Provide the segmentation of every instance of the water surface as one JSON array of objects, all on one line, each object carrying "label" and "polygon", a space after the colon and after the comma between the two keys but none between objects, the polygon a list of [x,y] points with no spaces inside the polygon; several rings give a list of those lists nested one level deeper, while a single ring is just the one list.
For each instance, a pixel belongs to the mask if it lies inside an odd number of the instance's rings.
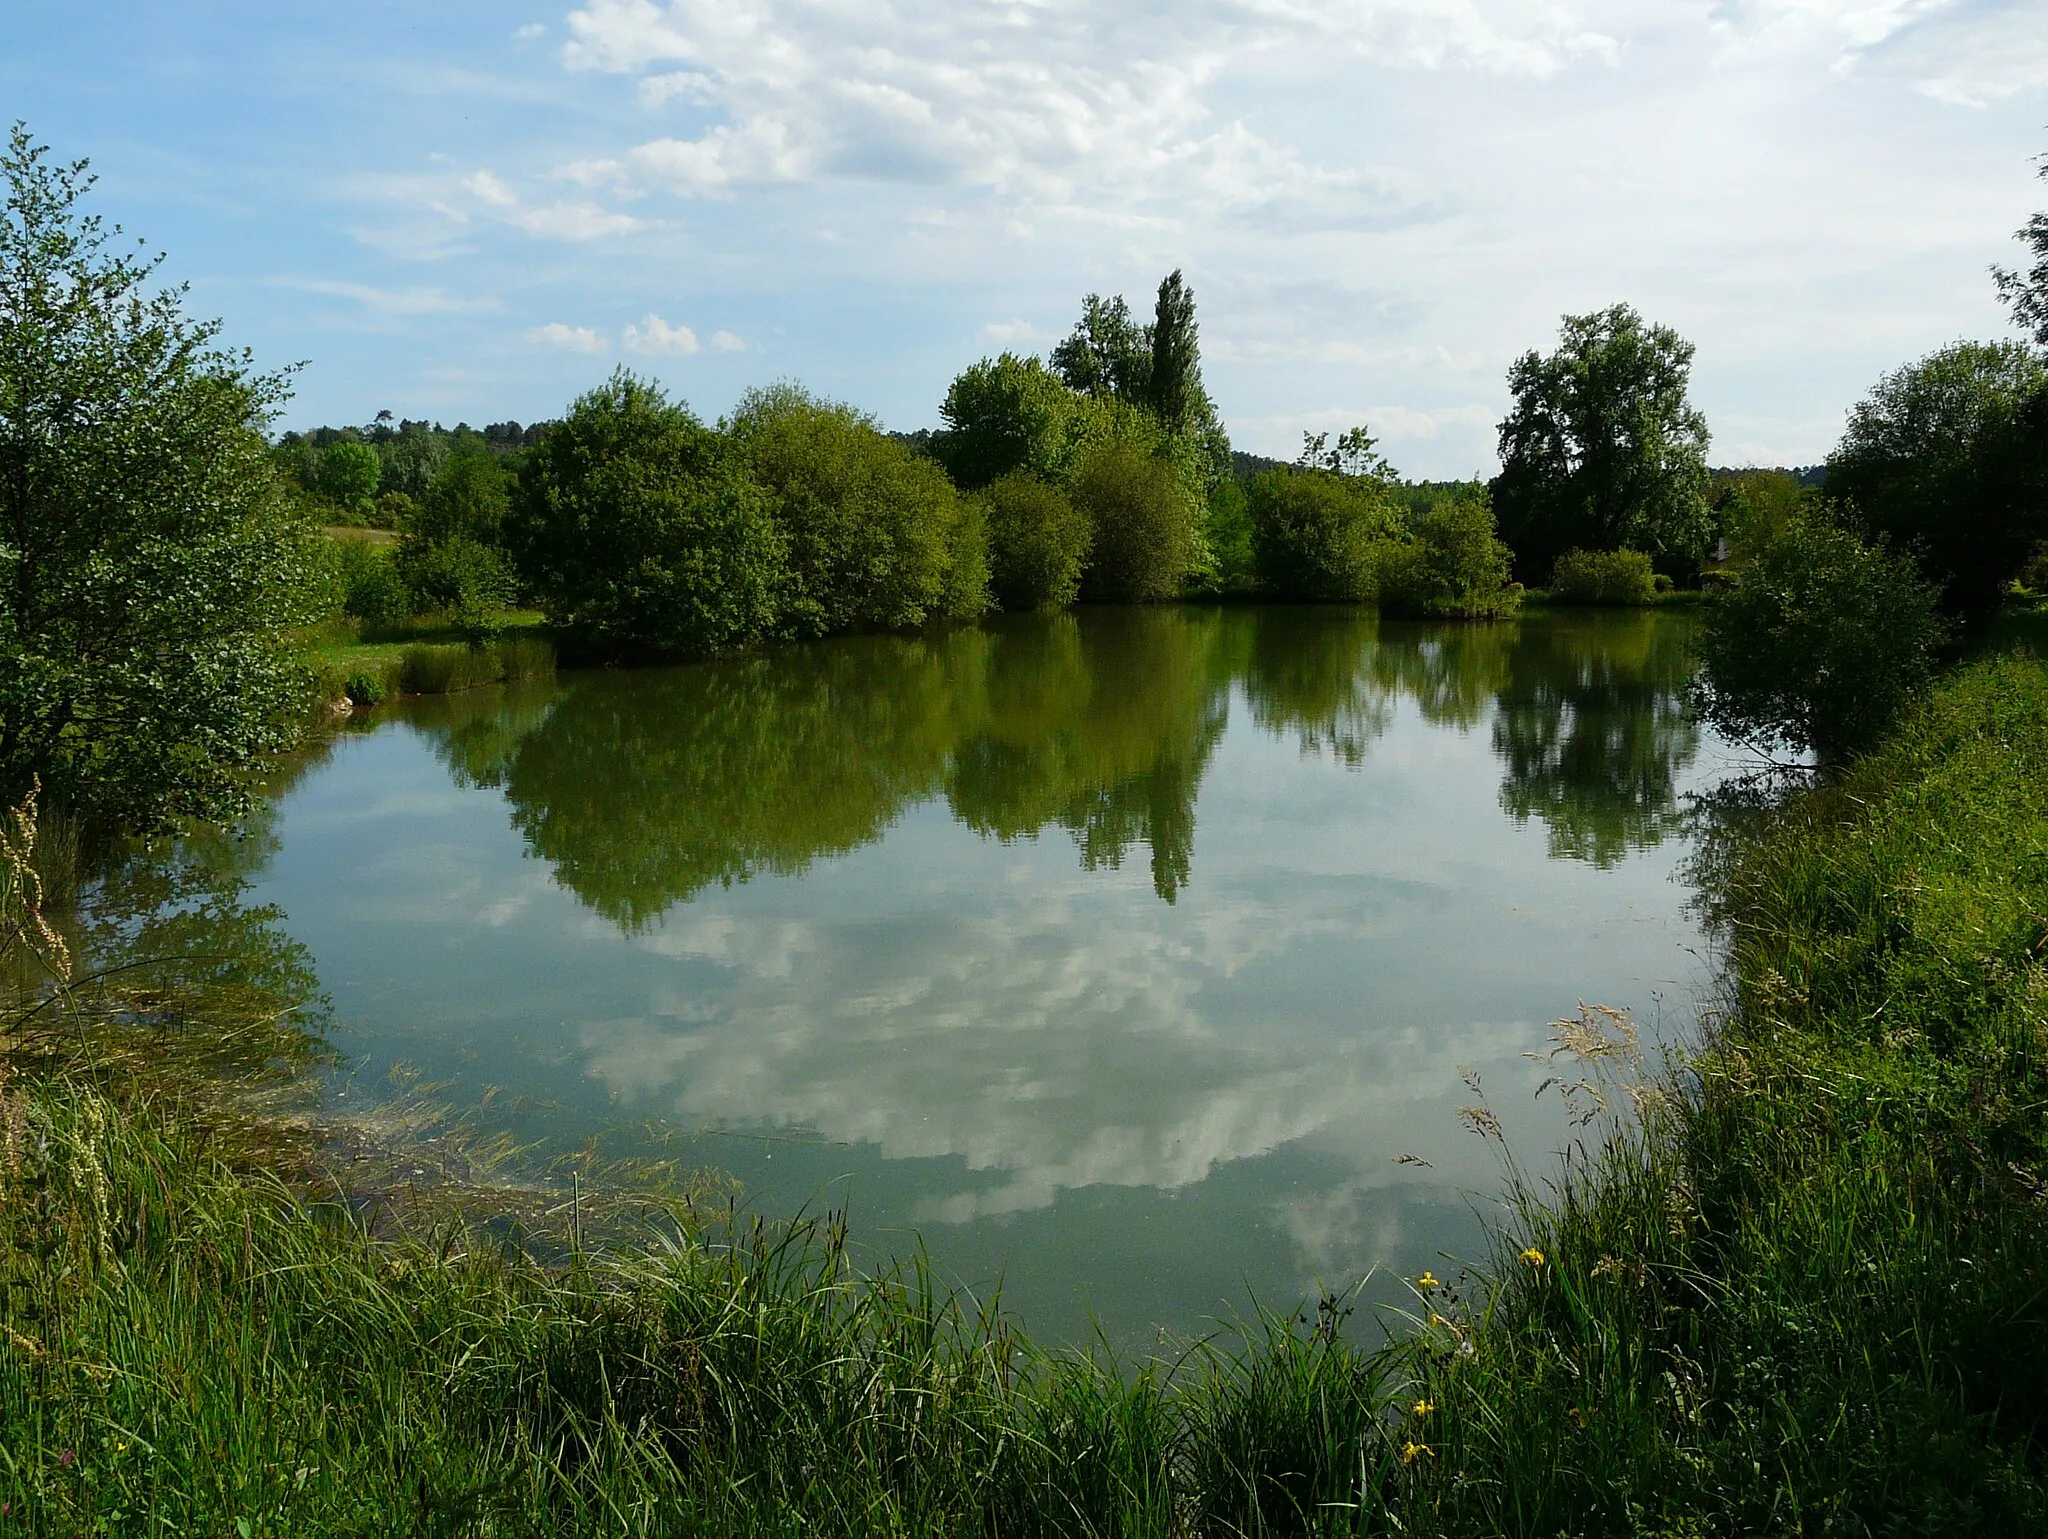
[{"label": "water surface", "polygon": [[280,797],[275,852],[253,887],[315,960],[357,1086],[404,1062],[553,1148],[651,1124],[770,1213],[842,1205],[870,1245],[901,1249],[920,1237],[947,1278],[1004,1293],[1036,1333],[1074,1340],[1095,1321],[1120,1342],[1389,1267],[1408,1274],[1481,1249],[1479,1218],[1499,1185],[1495,1151],[1457,1122],[1474,1076],[1525,1152],[1557,1148],[1572,1131],[1538,1086],[1547,1023],[1589,1000],[1634,1010],[1647,1029],[1687,1023],[1707,973],[1682,882],[1686,793],[1726,757],[1684,717],[1685,620],[1653,614],[1544,614],[1490,627],[1394,625],[1348,609],[1093,609],[910,637],[853,638],[704,666],[599,674],[398,707],[344,737]]}]

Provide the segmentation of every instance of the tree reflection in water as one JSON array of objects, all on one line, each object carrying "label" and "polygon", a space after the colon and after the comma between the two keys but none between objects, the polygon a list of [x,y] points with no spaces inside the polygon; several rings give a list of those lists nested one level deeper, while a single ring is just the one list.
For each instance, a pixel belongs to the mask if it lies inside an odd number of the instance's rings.
[{"label": "tree reflection in water", "polygon": [[689,667],[580,677],[409,707],[409,717],[464,784],[501,787],[528,847],[593,911],[635,929],[708,887],[791,873],[875,841],[908,806],[942,796],[959,822],[1004,843],[1064,829],[1087,870],[1119,868],[1138,844],[1148,849],[1153,889],[1168,904],[1192,881],[1199,787],[1223,736],[1235,687],[1259,727],[1352,769],[1362,768],[1404,698],[1431,724],[1473,731],[1489,720],[1504,774],[1500,805],[1518,823],[1540,818],[1553,856],[1606,865],[1677,830],[1677,780],[1699,746],[1681,699],[1688,665],[1685,622],[1656,614],[1545,614],[1494,626],[1394,624],[1358,609],[1155,606],[1019,616],[919,635],[855,637]]}]

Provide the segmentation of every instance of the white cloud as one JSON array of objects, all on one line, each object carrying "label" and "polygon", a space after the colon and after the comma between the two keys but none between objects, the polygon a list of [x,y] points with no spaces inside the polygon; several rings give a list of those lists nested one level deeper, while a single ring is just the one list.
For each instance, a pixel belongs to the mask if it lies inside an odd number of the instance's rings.
[{"label": "white cloud", "polygon": [[654,356],[686,356],[698,353],[700,346],[698,338],[688,326],[672,326],[658,314],[649,313],[638,325],[628,324],[623,335],[623,345],[629,351]]},{"label": "white cloud", "polygon": [[714,350],[725,352],[741,352],[747,350],[747,344],[743,338],[728,330],[721,329],[714,332],[711,338],[711,344]]},{"label": "white cloud", "polygon": [[516,28],[512,35],[516,41],[529,41],[544,37],[549,29],[542,23],[529,23]]},{"label": "white cloud", "polygon": [[1029,321],[1017,319],[1005,322],[991,322],[981,327],[979,335],[985,341],[1001,346],[1010,347],[1048,339],[1050,334]]},{"label": "white cloud", "polygon": [[470,313],[497,309],[500,303],[494,298],[456,298],[437,287],[416,287],[401,289],[386,289],[358,283],[323,279],[282,277],[269,280],[272,285],[308,293],[351,300],[374,314],[387,317],[401,317],[445,313]]},{"label": "white cloud", "polygon": [[608,350],[608,344],[600,334],[588,327],[573,327],[561,322],[552,322],[525,332],[523,337],[529,341],[588,354],[600,354]]},{"label": "white cloud", "polygon": [[[486,212],[533,235],[576,242],[645,229],[647,221],[589,203],[558,202],[544,207],[527,207],[509,184],[489,170],[480,170],[462,179],[460,184]],[[578,169],[572,166],[566,174],[575,175]]]}]

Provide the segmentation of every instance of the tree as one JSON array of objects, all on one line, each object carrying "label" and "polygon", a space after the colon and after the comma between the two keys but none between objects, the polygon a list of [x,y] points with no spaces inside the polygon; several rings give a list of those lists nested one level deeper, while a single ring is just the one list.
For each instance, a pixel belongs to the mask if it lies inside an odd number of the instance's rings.
[{"label": "tree", "polygon": [[1071,490],[1074,505],[1089,518],[1093,543],[1084,578],[1084,591],[1093,601],[1150,602],[1177,597],[1196,562],[1199,530],[1196,504],[1172,465],[1124,439],[1112,438],[1091,447],[1076,473]]},{"label": "tree", "polygon": [[1063,607],[1075,601],[1090,544],[1090,524],[1061,489],[1024,470],[998,479],[980,495],[987,530],[992,591],[1003,609],[1012,611]]},{"label": "tree", "polygon": [[485,546],[497,544],[510,503],[510,480],[497,457],[477,448],[448,456],[434,476],[410,522],[408,533],[432,544],[462,537]]},{"label": "tree", "polygon": [[[2013,323],[2030,332],[2036,344],[2048,348],[2048,213],[2038,212],[2015,235],[2015,239],[2030,249],[2034,259],[2032,267],[2024,273],[1996,266],[1992,270],[1999,297],[2011,307]],[[2048,179],[2048,155],[2040,158],[2042,179]]]},{"label": "tree", "polygon": [[1193,291],[1185,284],[1181,271],[1176,269],[1161,281],[1156,300],[1154,321],[1148,332],[1151,356],[1143,394],[1163,424],[1171,430],[1195,426],[1214,414],[1202,383]]},{"label": "tree", "polygon": [[730,432],[747,456],[757,480],[770,494],[772,512],[785,538],[789,576],[784,613],[797,630],[816,633],[915,626],[942,615],[969,617],[987,607],[987,569],[977,521],[968,514],[942,468],[882,433],[872,418],[841,404],[820,400],[793,384],[749,391],[731,418]]},{"label": "tree", "polygon": [[1382,553],[1379,579],[1382,607],[1400,613],[1436,618],[1491,618],[1511,615],[1520,605],[1520,591],[1509,586],[1510,551],[1497,537],[1493,512],[1482,495],[1445,497],[1412,520],[1410,541]]},{"label": "tree", "polygon": [[351,514],[359,514],[367,510],[377,495],[382,471],[382,462],[374,447],[358,441],[341,441],[322,450],[316,465],[314,490]]},{"label": "tree", "polygon": [[786,570],[786,542],[770,513],[768,497],[752,477],[739,450],[661,390],[621,369],[604,385],[579,398],[562,421],[547,426],[526,454],[507,523],[507,542],[522,576],[553,623],[600,656],[667,655],[699,656],[757,641],[775,631]]},{"label": "tree", "polygon": [[13,804],[38,777],[51,795],[94,820],[146,830],[183,815],[224,817],[248,805],[241,770],[294,737],[305,685],[279,642],[280,628],[304,617],[308,540],[277,478],[262,431],[287,393],[285,375],[253,373],[248,355],[217,346],[220,324],[187,318],[184,287],[153,288],[160,261],[117,253],[109,230],[79,206],[93,183],[84,161],[56,165],[18,124],[0,161],[8,192],[0,221],[0,799]]},{"label": "tree", "polygon": [[1107,300],[1092,292],[1083,299],[1083,315],[1071,334],[1053,349],[1048,360],[1052,369],[1071,390],[1096,398],[1136,399],[1145,396],[1151,375],[1153,349],[1149,335],[1133,320],[1129,306],[1120,295]]},{"label": "tree", "polygon": [[1762,531],[1734,589],[1712,599],[1699,642],[1701,670],[1694,687],[1695,704],[1705,720],[1729,737],[1770,749],[1814,752],[1823,764],[1837,763],[1875,743],[1932,675],[1933,653],[1942,636],[1934,586],[1922,580],[1907,557],[1883,544],[1868,544],[1826,506]]},{"label": "tree", "polygon": [[1281,599],[1329,602],[1369,602],[1377,592],[1377,557],[1381,546],[1401,537],[1398,517],[1374,480],[1325,471],[1296,469],[1262,471],[1247,486],[1255,569],[1261,590]]},{"label": "tree", "polygon": [[1827,494],[1851,505],[1862,528],[1913,550],[1926,574],[1942,586],[1945,608],[1969,620],[1996,609],[2005,583],[2020,573],[2036,543],[2048,534],[2048,371],[2024,344],[1957,342],[1886,376],[1852,412],[1843,438],[1828,461]]},{"label": "tree", "polygon": [[1080,406],[1075,392],[1036,358],[1021,358],[1006,352],[994,360],[984,359],[961,374],[951,383],[940,412],[947,427],[933,439],[933,453],[962,490],[976,490],[1015,470],[1027,469],[1050,479],[1064,480],[1072,467],[1073,423]]},{"label": "tree", "polygon": [[1515,401],[1498,432],[1503,470],[1491,485],[1493,506],[1524,581],[1542,580],[1564,550],[1632,548],[1644,551],[1675,574],[1694,568],[1711,541],[1705,458],[1709,437],[1705,420],[1686,397],[1693,346],[1667,327],[1646,325],[1632,307],[1620,304],[1598,313],[1564,318],[1559,349],[1547,357],[1532,350],[1516,361],[1507,377]]}]

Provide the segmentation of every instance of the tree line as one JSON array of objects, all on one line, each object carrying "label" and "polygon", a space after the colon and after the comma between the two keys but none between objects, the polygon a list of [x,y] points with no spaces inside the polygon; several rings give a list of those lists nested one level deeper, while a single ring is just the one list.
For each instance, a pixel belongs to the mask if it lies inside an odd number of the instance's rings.
[{"label": "tree line", "polygon": [[[1489,484],[1404,482],[1364,428],[1305,438],[1296,462],[1255,464],[1234,452],[1203,379],[1195,295],[1177,270],[1159,284],[1149,321],[1121,299],[1087,295],[1072,332],[1042,358],[1005,353],[973,363],[949,384],[935,432],[892,436],[869,414],[787,383],[755,390],[715,424],[623,370],[548,423],[448,429],[380,414],[369,426],[269,437],[290,382],[228,347],[81,205],[92,181],[85,163],[58,164],[17,125],[0,165],[0,658],[0,792],[17,798],[32,781],[130,827],[239,805],[242,768],[298,731],[292,629],[337,609],[370,620],[435,609],[480,632],[513,600],[534,604],[586,660],[700,657],[763,643],[1092,601],[1149,602],[1201,596],[1374,603],[1395,614],[1486,618],[1512,612],[1529,584],[1599,601],[1640,601],[1662,582],[1711,578],[1709,552],[1725,540],[1741,578],[1710,625],[1702,711],[1727,730],[1833,753],[1866,740],[1926,672],[1945,627],[1976,624],[2015,582],[2047,583],[2048,386],[2043,265],[1998,280],[2033,343],[1957,343],[1886,377],[1856,409],[1817,489],[1788,474],[1712,475],[1706,423],[1688,397],[1692,344],[1623,306],[1565,319],[1557,348],[1514,361],[1499,473]],[[312,535],[336,521],[394,525],[396,550]],[[2048,229],[2039,217],[2021,236],[2042,254]]]}]

